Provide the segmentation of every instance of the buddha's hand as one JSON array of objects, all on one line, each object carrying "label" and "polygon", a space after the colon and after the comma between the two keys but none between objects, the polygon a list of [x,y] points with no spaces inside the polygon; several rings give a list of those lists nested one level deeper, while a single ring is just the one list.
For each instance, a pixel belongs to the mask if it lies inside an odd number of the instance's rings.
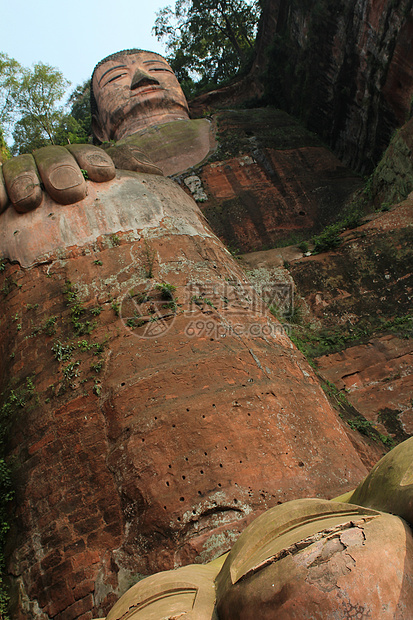
[{"label": "buddha's hand", "polygon": [[23,213],[33,210],[41,204],[44,190],[56,202],[62,204],[72,204],[81,200],[87,195],[87,188],[86,179],[99,183],[111,180],[115,177],[115,166],[109,155],[99,148],[88,144],[73,144],[65,147],[59,146],[47,146],[34,151],[33,155],[26,154],[18,156],[6,161],[0,169],[0,214],[11,203],[17,211]]}]

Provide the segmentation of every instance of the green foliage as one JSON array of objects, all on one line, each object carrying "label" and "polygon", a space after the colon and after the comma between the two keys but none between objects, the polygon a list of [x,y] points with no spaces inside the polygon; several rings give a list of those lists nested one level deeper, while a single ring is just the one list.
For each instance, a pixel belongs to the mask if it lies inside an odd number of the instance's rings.
[{"label": "green foliage", "polygon": [[314,248],[312,253],[316,254],[337,248],[341,243],[340,235],[342,228],[339,222],[328,226],[318,235],[313,238]]},{"label": "green foliage", "polygon": [[118,316],[120,315],[120,303],[114,300],[112,300],[111,305],[111,307],[117,317]]},{"label": "green foliage", "polygon": [[159,284],[160,283],[156,284],[156,289],[160,291],[161,293],[161,297],[166,301],[174,300],[173,299],[173,294],[176,289],[177,288],[173,285],[169,283],[163,283]]},{"label": "green foliage", "polygon": [[174,10],[169,5],[158,12],[153,31],[159,40],[165,40],[170,62],[188,97],[194,94],[195,83],[198,88],[211,83],[215,85],[222,82],[235,75],[240,68],[248,63],[252,53],[260,11],[259,0],[176,0]]},{"label": "green foliage", "polygon": [[13,425],[16,421],[16,417],[23,410],[30,405],[35,393],[35,387],[31,377],[27,377],[25,381],[19,387],[11,389],[1,395],[2,404],[0,408],[0,617],[4,620],[8,620],[9,617],[7,613],[9,598],[7,590],[1,576],[4,574],[5,564],[4,549],[7,537],[10,527],[10,503],[14,496],[10,467],[5,458],[5,446],[10,432]]},{"label": "green foliage", "polygon": [[[21,79],[13,88],[10,95],[13,107],[20,118],[13,133],[14,143],[12,149],[13,154],[26,152],[47,144],[54,144],[54,135],[64,115],[64,107],[58,104],[62,98],[69,83],[61,72],[47,64],[39,62],[34,65],[32,69],[21,68]],[[42,139],[43,143],[39,144]]]},{"label": "green foliage", "polygon": [[5,140],[4,135],[3,129],[0,126],[0,164],[4,163],[6,160],[10,158],[10,152]]},{"label": "green foliage", "polygon": [[216,308],[215,307],[212,301],[208,298],[202,295],[193,295],[190,301],[194,303],[199,307],[202,309],[205,305],[210,306],[208,307]]},{"label": "green foliage", "polygon": [[144,242],[144,246],[141,255],[141,259],[143,263],[145,271],[145,276],[149,279],[153,277],[153,270],[155,262],[156,256],[156,250],[154,249],[149,241],[145,239]]},{"label": "green foliage", "polygon": [[27,115],[20,118],[14,126],[13,137],[14,142],[11,148],[11,153],[14,155],[31,152],[46,145],[47,141],[45,138],[43,130],[39,123],[29,115]]},{"label": "green foliage", "polygon": [[90,365],[91,370],[96,373],[100,373],[103,367],[104,363],[104,361],[103,360],[99,360],[99,361],[95,363]]},{"label": "green foliage", "polygon": [[376,441],[379,439],[383,444],[391,448],[394,447],[394,440],[390,437],[378,432],[370,421],[360,416],[356,418],[347,420],[347,422],[351,429],[357,431],[366,436]]},{"label": "green foliage", "polygon": [[353,229],[360,225],[366,207],[364,198],[360,197],[350,204],[349,206],[338,221],[325,227],[325,228],[320,234],[313,237],[314,248],[311,254],[317,254],[326,251],[336,249],[341,243],[340,233],[347,229]]},{"label": "green foliage", "polygon": [[7,590],[2,578],[5,568],[5,564],[4,549],[7,537],[10,527],[8,506],[14,496],[13,487],[10,474],[10,470],[5,460],[0,457],[0,618],[7,620],[9,617],[7,613],[9,598]]},{"label": "green foliage", "polygon": [[74,331],[78,335],[90,334],[96,325],[95,321],[90,322],[87,318],[88,312],[81,303],[78,296],[78,292],[75,286],[74,287],[70,281],[67,281],[64,291],[66,302],[70,309],[71,319]]},{"label": "green foliage", "polygon": [[71,94],[68,101],[68,105],[71,106],[69,114],[65,115],[59,124],[54,136],[54,140],[56,144],[64,145],[68,143],[87,143],[92,135],[91,122],[90,95],[90,80],[87,80],[83,85],[77,86]]},{"label": "green foliage", "polygon": [[376,335],[390,332],[396,334],[402,338],[413,338],[413,317],[410,315],[395,317],[391,320],[385,320],[376,315],[375,317],[370,317],[368,321],[361,321],[356,325],[345,325],[328,329],[324,328],[320,329],[315,329],[308,326],[300,325],[296,322],[293,326],[290,336],[292,340],[303,354],[310,360],[324,355],[341,351],[354,344],[367,342],[372,337]]},{"label": "green foliage", "polygon": [[51,316],[53,317],[50,317],[46,320],[45,321],[42,327],[42,330],[46,335],[51,336],[55,334],[56,332],[56,325],[57,317],[55,316]]},{"label": "green foliage", "polygon": [[62,362],[60,361],[65,361],[69,360],[72,355],[74,349],[74,345],[72,343],[66,344],[61,343],[58,339],[53,345],[51,349],[57,361]]},{"label": "green foliage", "polygon": [[79,371],[78,369],[80,365],[80,361],[79,360],[75,360],[75,361],[69,363],[63,370],[63,374],[64,380],[70,384],[73,380],[79,376]]},{"label": "green foliage", "polygon": [[15,109],[13,103],[13,94],[18,86],[22,76],[22,66],[15,60],[3,53],[0,53],[0,124],[7,135],[8,135],[15,120]]}]

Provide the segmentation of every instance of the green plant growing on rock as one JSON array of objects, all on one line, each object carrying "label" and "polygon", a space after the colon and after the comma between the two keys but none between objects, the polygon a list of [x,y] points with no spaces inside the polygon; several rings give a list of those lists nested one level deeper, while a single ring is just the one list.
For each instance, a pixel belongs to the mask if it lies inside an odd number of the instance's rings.
[{"label": "green plant growing on rock", "polygon": [[54,335],[56,332],[56,324],[57,318],[56,316],[52,316],[45,320],[44,324],[42,326],[41,331],[47,335],[50,336]]},{"label": "green plant growing on rock", "polygon": [[78,335],[90,334],[96,325],[96,321],[92,322],[85,318],[87,311],[81,303],[78,296],[78,292],[75,286],[70,281],[66,281],[66,285],[64,291],[64,295],[66,299],[66,304],[70,309],[71,319],[74,331]]},{"label": "green plant growing on rock", "polygon": [[311,254],[319,254],[319,253],[335,249],[341,244],[340,233],[343,227],[338,223],[327,226],[319,235],[313,237],[314,248]]},{"label": "green plant growing on rock", "polygon": [[173,300],[176,287],[173,285],[169,283],[160,283],[156,284],[156,289],[160,291],[162,299],[166,301],[168,301]]},{"label": "green plant growing on rock", "polygon": [[140,291],[135,293],[132,289],[129,293],[129,296],[134,299],[136,303],[141,304],[146,302],[149,300],[149,296],[147,292],[140,292]]},{"label": "green plant growing on rock", "polygon": [[67,382],[71,382],[76,378],[78,377],[80,373],[78,369],[80,365],[80,360],[75,360],[77,361],[70,362],[63,370],[63,374],[64,378]]},{"label": "green plant growing on rock", "polygon": [[111,303],[111,307],[116,316],[119,316],[120,314],[120,303],[114,300],[112,300]]},{"label": "green plant growing on rock", "polygon": [[10,469],[4,458],[0,458],[0,545],[0,617],[5,620],[9,619],[7,611],[9,600],[9,595],[2,577],[5,571],[5,564],[4,549],[8,533],[10,529],[9,514],[9,506],[14,497],[14,491],[11,479],[11,475]]},{"label": "green plant growing on rock", "polygon": [[60,361],[65,361],[69,360],[72,355],[74,349],[74,345],[70,343],[68,344],[64,344],[57,340],[53,345],[51,349],[57,361],[62,362]]},{"label": "green plant growing on rock", "polygon": [[14,491],[12,482],[10,465],[5,458],[5,448],[12,426],[15,422],[21,411],[30,407],[34,407],[38,402],[37,398],[33,403],[36,392],[32,377],[28,376],[20,387],[10,389],[0,396],[3,402],[0,408],[0,617],[4,620],[8,620],[7,610],[9,601],[9,595],[5,584],[2,578],[5,567],[5,559],[4,550],[10,526],[10,503],[14,496]]},{"label": "green plant growing on rock", "polygon": [[95,381],[92,392],[97,396],[100,396],[102,389],[100,382],[99,383],[98,379],[95,379]]},{"label": "green plant growing on rock", "polygon": [[146,278],[150,279],[153,278],[153,270],[155,262],[156,255],[156,251],[149,242],[145,238],[144,242],[142,254],[142,261],[144,266],[145,274]]},{"label": "green plant growing on rock", "polygon": [[99,361],[95,363],[90,365],[90,369],[94,372],[96,373],[100,373],[102,369],[104,364],[104,360],[99,360]]}]

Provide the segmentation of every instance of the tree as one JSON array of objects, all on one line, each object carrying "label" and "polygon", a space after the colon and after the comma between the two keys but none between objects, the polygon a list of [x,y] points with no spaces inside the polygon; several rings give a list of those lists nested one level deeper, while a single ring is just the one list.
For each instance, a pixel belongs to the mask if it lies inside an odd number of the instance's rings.
[{"label": "tree", "polygon": [[47,144],[41,125],[34,120],[31,116],[27,115],[22,117],[15,123],[12,135],[14,141],[10,149],[12,155],[16,155],[24,153],[30,153],[34,150],[44,146]]},{"label": "tree", "polygon": [[0,164],[4,163],[10,156],[10,153],[8,147],[4,138],[4,133],[1,127],[0,128]]},{"label": "tree", "polygon": [[[18,84],[14,85],[10,96],[16,112],[22,117],[16,125],[13,135],[14,140],[13,153],[27,152],[28,146],[33,143],[37,145],[42,141],[41,147],[49,143],[54,144],[54,135],[64,115],[64,106],[58,105],[70,83],[66,80],[61,72],[47,64],[39,62],[33,66],[33,69],[22,69],[22,77]],[[25,131],[29,132],[27,137]]]},{"label": "tree", "polygon": [[166,6],[158,12],[153,31],[159,40],[165,40],[169,61],[186,91],[194,85],[197,77],[197,84],[202,86],[211,83],[218,84],[235,75],[240,68],[247,63],[253,49],[260,10],[260,0],[176,0],[174,10]]},{"label": "tree", "polygon": [[6,54],[0,52],[0,124],[5,125],[11,121],[13,114],[13,108],[12,101],[13,95],[21,80],[23,68],[17,61],[11,58]]},{"label": "tree", "polygon": [[18,86],[22,76],[22,67],[18,62],[0,51],[0,130],[3,141],[5,136],[9,135],[11,128],[15,121],[15,107],[13,103],[13,94]]},{"label": "tree", "polygon": [[55,144],[82,143],[88,142],[92,134],[91,119],[90,96],[90,80],[86,80],[84,84],[76,87],[69,97],[68,104],[71,106],[69,114],[63,117],[54,135],[54,140]]}]

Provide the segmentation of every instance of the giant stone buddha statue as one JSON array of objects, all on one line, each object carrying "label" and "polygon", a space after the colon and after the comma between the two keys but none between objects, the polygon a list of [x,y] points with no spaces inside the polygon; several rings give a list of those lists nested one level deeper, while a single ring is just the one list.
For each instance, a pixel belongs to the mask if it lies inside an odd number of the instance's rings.
[{"label": "giant stone buddha statue", "polygon": [[[242,270],[209,227],[194,200],[166,175],[176,174],[203,161],[215,146],[210,121],[189,119],[185,99],[174,74],[161,55],[131,49],[106,58],[93,73],[93,125],[96,136],[108,150],[90,145],[50,146],[4,163],[0,199],[0,251],[4,264],[1,339],[3,400],[18,392],[25,395],[16,411],[8,451],[15,458],[17,491],[15,545],[8,561],[18,618],[85,617],[104,615],[132,581],[157,571],[212,561],[228,551],[245,527],[260,514],[277,505],[304,496],[331,497],[355,487],[367,472],[309,365],[248,282]],[[208,579],[218,565],[203,571]]]}]

